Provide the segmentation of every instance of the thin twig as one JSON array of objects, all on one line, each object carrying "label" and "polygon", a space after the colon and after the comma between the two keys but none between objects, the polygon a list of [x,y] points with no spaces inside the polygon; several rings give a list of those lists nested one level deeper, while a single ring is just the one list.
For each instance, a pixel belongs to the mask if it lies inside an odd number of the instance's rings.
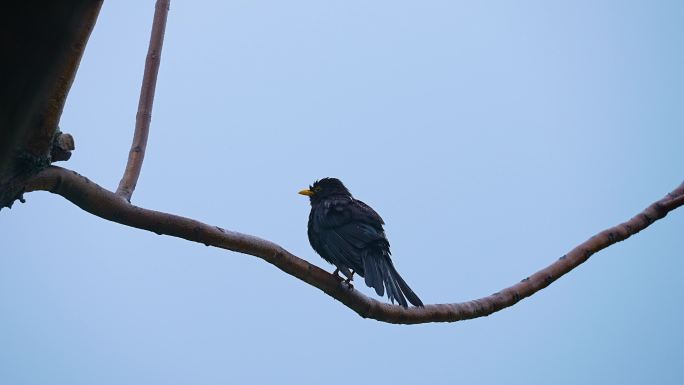
[{"label": "thin twig", "polygon": [[141,170],[147,143],[159,67],[170,0],[157,0],[144,72],[140,95],[134,135],[126,167],[124,173],[117,189],[116,194],[124,198],[129,202],[135,189]]},{"label": "thin twig", "polygon": [[598,233],[579,245],[550,265],[517,283],[494,294],[475,300],[459,303],[428,305],[422,308],[414,307],[406,309],[400,306],[383,303],[365,296],[356,290],[350,289],[327,272],[297,257],[275,243],[253,236],[230,231],[176,215],[150,210],[134,206],[75,172],[51,166],[29,181],[25,191],[46,190],[64,197],[86,211],[105,219],[130,226],[259,257],[291,275],[321,290],[364,317],[391,323],[412,324],[434,322],[450,322],[486,316],[512,305],[544,288],[585,261],[593,254],[613,244],[626,239],[644,229],[684,203],[684,183],[661,200],[657,201],[628,221]]}]

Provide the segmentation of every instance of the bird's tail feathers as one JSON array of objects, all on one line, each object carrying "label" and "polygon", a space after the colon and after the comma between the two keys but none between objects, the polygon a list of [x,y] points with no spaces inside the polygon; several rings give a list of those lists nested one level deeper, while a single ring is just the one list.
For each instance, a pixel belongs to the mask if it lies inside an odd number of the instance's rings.
[{"label": "bird's tail feathers", "polygon": [[381,257],[368,253],[363,256],[364,272],[364,276],[366,285],[375,289],[376,293],[380,296],[384,295],[386,289],[387,295],[392,303],[396,302],[403,307],[408,307],[406,299],[415,306],[423,306],[422,302],[403,279],[396,270],[388,255],[384,255]]},{"label": "bird's tail feathers", "polygon": [[402,292],[411,304],[415,306],[422,307],[424,306],[423,302],[420,299],[413,291],[399,274],[396,270],[390,260],[389,264],[393,274],[393,275],[400,288]]}]

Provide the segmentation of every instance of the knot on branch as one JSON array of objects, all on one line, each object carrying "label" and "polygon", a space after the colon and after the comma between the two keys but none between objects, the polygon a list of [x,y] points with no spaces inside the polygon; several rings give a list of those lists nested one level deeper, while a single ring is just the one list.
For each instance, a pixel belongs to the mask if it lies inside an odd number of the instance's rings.
[{"label": "knot on branch", "polygon": [[71,151],[75,150],[75,143],[72,135],[65,133],[60,132],[62,131],[57,131],[53,140],[50,153],[51,160],[52,162],[59,161],[65,161],[70,159],[71,155]]}]

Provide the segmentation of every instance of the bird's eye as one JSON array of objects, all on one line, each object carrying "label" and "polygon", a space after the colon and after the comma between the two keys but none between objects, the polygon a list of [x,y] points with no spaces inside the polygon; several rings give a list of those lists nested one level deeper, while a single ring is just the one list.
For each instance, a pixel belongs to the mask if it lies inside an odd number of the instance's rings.
[{"label": "bird's eye", "polygon": [[315,192],[319,192],[321,191],[321,187],[319,186],[317,186],[313,188],[314,193]]}]

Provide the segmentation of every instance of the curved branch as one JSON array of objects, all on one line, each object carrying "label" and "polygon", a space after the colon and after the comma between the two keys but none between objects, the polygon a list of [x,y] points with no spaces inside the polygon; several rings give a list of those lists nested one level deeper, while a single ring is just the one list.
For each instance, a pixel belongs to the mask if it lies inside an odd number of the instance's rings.
[{"label": "curved branch", "polygon": [[144,72],[139,101],[135,130],[127,163],[124,173],[115,194],[122,196],[129,202],[138,181],[144,158],[147,143],[159,67],[170,0],[157,0]]},{"label": "curved branch", "polygon": [[44,190],[61,195],[86,211],[102,218],[126,225],[230,250],[259,257],[291,275],[319,289],[342,303],[363,317],[391,323],[412,324],[434,322],[451,322],[485,316],[510,306],[544,288],[585,261],[593,254],[613,244],[626,239],[644,229],[676,208],[684,205],[684,183],[661,200],[655,202],[628,221],[598,233],[579,245],[550,265],[515,284],[489,296],[461,303],[427,305],[421,308],[415,307],[406,309],[400,306],[383,303],[365,296],[358,291],[349,288],[324,270],[297,257],[275,243],[256,237],[227,230],[191,219],[171,214],[146,209],[134,206],[75,172],[52,166],[32,178],[26,187],[26,191]]}]

